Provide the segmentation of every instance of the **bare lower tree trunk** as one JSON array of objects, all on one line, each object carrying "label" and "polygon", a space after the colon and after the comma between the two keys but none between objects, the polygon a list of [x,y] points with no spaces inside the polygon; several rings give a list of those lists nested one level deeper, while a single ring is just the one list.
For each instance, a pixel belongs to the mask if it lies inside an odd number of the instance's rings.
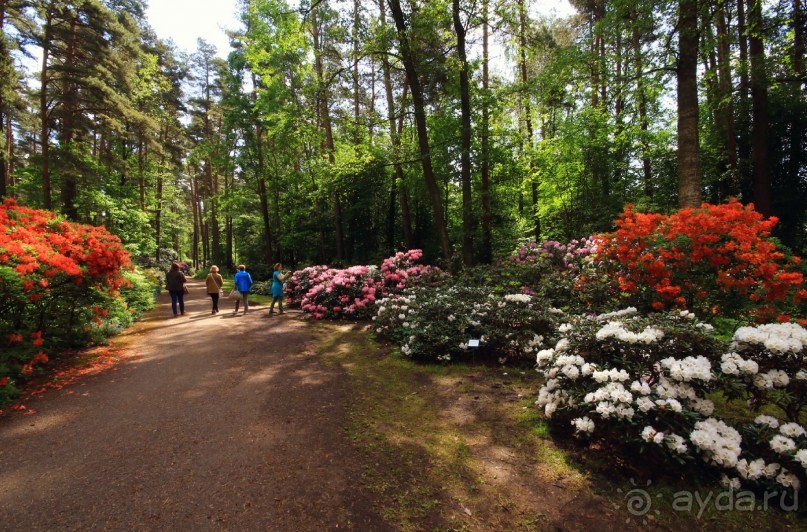
[{"label": "bare lower tree trunk", "polygon": [[[400,135],[396,130],[395,117],[395,107],[392,86],[389,58],[385,55],[382,60],[383,74],[387,103],[387,108],[390,132],[390,141],[396,156],[393,163],[398,190],[398,199],[401,211],[403,237],[405,247],[410,250],[413,246],[411,217],[409,209],[408,195],[405,183],[403,169],[399,159]],[[386,26],[384,0],[379,0],[380,22],[382,26]],[[400,109],[403,116],[404,104],[409,85],[404,84],[403,92]],[[394,183],[393,189],[397,188]]]},{"label": "bare lower tree trunk", "polygon": [[679,58],[677,71],[678,101],[678,167],[679,189],[679,207],[695,207],[700,205],[702,196],[700,169],[698,120],[697,75],[698,43],[698,7],[697,0],[681,0],[679,20]]},{"label": "bare lower tree trunk", "polygon": [[489,26],[488,22],[489,10],[489,0],[483,0],[483,40],[482,85],[483,91],[481,133],[481,190],[482,212],[482,238],[481,261],[488,265],[492,260],[491,206],[490,201],[489,126],[490,111],[489,106]]},{"label": "bare lower tree trunk", "polygon": [[644,88],[643,57],[641,47],[640,33],[637,25],[637,16],[634,10],[633,14],[634,18],[633,34],[634,62],[637,82],[636,89],[636,98],[639,116],[639,126],[641,133],[641,147],[644,195],[651,198],[653,194],[652,177],[652,168],[649,153],[649,142],[648,138],[649,130],[649,126],[647,116],[647,100]]},{"label": "bare lower tree trunk", "polygon": [[752,150],[754,203],[757,210],[768,217],[772,214],[772,195],[771,190],[772,184],[769,165],[768,146],[769,123],[767,81],[764,46],[763,41],[763,24],[761,6],[761,0],[749,0],[748,9],[749,41],[749,55],[751,67],[752,125]]},{"label": "bare lower tree trunk", "polygon": [[540,224],[538,194],[538,184],[536,180],[534,169],[534,162],[532,154],[533,148],[533,138],[532,111],[530,101],[530,95],[526,93],[526,87],[528,80],[526,49],[526,21],[527,13],[524,0],[519,0],[519,16],[520,18],[519,39],[520,68],[522,87],[522,101],[523,105],[525,129],[524,138],[525,151],[528,158],[529,173],[529,177],[532,195],[532,213],[534,232],[534,237],[536,242],[540,241]]},{"label": "bare lower tree trunk", "polygon": [[[335,147],[329,107],[329,89],[325,81],[321,37],[318,25],[317,8],[311,10],[312,28],[312,34],[314,41],[315,65],[316,73],[319,86],[319,94],[321,126],[325,134],[325,150],[331,165],[335,165]],[[344,241],[342,225],[342,213],[339,184],[334,182],[332,196],[333,202],[336,257],[339,261],[344,261],[345,257],[344,248]]]},{"label": "bare lower tree trunk", "polygon": [[413,52],[410,47],[405,20],[400,4],[400,0],[388,0],[396,26],[402,59],[405,69],[412,97],[415,120],[424,178],[432,206],[433,220],[444,259],[450,261],[453,253],[445,223],[442,202],[432,166],[426,121],[425,104],[420,81],[417,74]]},{"label": "bare lower tree trunk", "polygon": [[49,141],[50,132],[49,125],[48,91],[50,78],[48,66],[51,45],[54,2],[51,0],[46,11],[43,26],[42,64],[40,76],[40,106],[39,110],[40,124],[40,140],[42,160],[41,170],[43,202],[43,207],[47,210],[52,210],[50,174]]},{"label": "bare lower tree trunk", "polygon": [[461,134],[461,152],[460,156],[461,166],[463,237],[463,263],[467,266],[473,265],[473,215],[471,177],[471,160],[470,156],[472,131],[471,125],[470,88],[465,43],[465,36],[466,30],[461,21],[459,0],[453,0],[452,7],[454,28],[457,35],[457,51],[460,63]]}]

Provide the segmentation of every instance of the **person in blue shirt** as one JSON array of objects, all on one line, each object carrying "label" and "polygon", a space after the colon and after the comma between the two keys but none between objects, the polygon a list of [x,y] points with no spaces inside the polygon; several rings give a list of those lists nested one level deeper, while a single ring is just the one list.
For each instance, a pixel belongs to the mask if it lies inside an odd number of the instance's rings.
[{"label": "person in blue shirt", "polygon": [[282,274],[282,263],[276,263],[273,268],[274,270],[272,279],[273,281],[271,290],[272,296],[272,301],[269,314],[272,315],[274,312],[275,303],[279,301],[279,314],[284,314],[283,304],[284,290],[283,283],[288,277],[290,273]]},{"label": "person in blue shirt", "polygon": [[242,298],[244,305],[243,313],[245,316],[248,312],[248,296],[253,282],[251,276],[245,269],[245,265],[238,265],[238,271],[234,277],[234,285],[241,295],[241,299],[236,299],[235,306],[234,315],[238,313],[240,303]]}]

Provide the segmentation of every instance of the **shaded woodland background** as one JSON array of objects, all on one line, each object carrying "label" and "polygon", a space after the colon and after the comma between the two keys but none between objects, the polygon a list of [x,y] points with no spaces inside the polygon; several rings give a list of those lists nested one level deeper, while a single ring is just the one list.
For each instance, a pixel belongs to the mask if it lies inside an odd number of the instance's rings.
[{"label": "shaded woodland background", "polygon": [[774,234],[798,254],[804,255],[807,194],[807,115],[804,0],[573,1],[578,14],[565,20],[538,16],[536,0],[305,1],[253,0],[240,2],[242,30],[231,35],[233,50],[225,62],[205,40],[188,56],[158,38],[144,20],[144,0],[0,0],[0,197],[14,197],[20,204],[59,211],[72,220],[104,226],[119,236],[145,267],[180,257],[198,267],[247,263],[258,277],[278,259],[290,265],[376,263],[400,249],[424,248],[428,261],[453,266],[487,263],[515,248],[524,238],[567,240],[609,230],[627,202],[659,213],[736,197],[781,220]]}]

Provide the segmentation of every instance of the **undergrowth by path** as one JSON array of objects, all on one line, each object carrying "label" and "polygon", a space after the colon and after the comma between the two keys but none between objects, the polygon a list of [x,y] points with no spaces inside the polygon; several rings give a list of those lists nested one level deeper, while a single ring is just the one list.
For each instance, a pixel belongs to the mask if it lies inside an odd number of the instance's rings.
[{"label": "undergrowth by path", "polygon": [[[804,524],[795,512],[781,512],[772,501],[767,509],[727,509],[727,504],[737,506],[736,494],[717,503],[715,498],[723,492],[721,486],[704,487],[695,493],[688,479],[673,479],[652,468],[636,469],[616,456],[552,437],[533,404],[540,380],[534,371],[493,367],[454,365],[446,366],[418,365],[375,343],[363,326],[319,322],[311,325],[317,337],[317,353],[325,363],[342,367],[351,379],[353,392],[348,433],[365,458],[364,483],[377,496],[379,512],[392,524],[406,530],[595,530],[632,529],[690,530],[767,530],[800,529]],[[628,507],[638,499],[650,503],[639,512]]]}]

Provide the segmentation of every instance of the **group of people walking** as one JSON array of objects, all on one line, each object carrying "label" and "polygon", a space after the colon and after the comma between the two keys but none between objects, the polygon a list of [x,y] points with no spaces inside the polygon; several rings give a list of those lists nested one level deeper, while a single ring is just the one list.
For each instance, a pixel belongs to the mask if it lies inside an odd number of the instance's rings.
[{"label": "group of people walking", "polygon": [[[182,273],[179,263],[173,262],[166,276],[166,287],[171,297],[171,304],[174,317],[185,315],[184,296],[188,293],[186,276]],[[235,299],[235,305],[233,315],[237,315],[241,302],[243,302],[243,314],[246,315],[249,311],[249,296],[253,282],[251,275],[247,272],[244,265],[239,265],[233,279],[234,288],[229,295],[229,299]],[[212,302],[211,315],[219,313],[219,302],[223,295],[223,287],[224,281],[217,266],[212,265],[205,281],[206,291]],[[275,304],[279,302],[279,313],[284,314],[283,303],[284,292],[283,284],[288,278],[291,272],[282,273],[282,263],[276,263],[273,268],[272,285],[271,289],[272,301],[269,314],[273,316]]]}]

